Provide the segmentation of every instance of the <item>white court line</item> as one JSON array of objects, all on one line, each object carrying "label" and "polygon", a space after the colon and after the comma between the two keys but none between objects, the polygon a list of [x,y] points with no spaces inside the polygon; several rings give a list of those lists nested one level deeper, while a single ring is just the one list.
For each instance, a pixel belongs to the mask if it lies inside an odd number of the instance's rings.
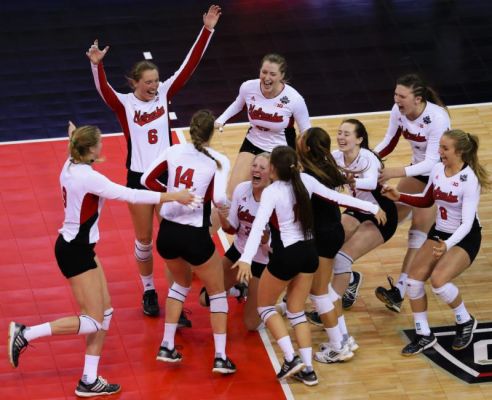
[{"label": "white court line", "polygon": [[463,370],[465,372],[475,377],[477,377],[481,374],[479,372],[469,367],[460,361],[445,350],[442,346],[437,343],[431,348],[435,349],[438,353],[439,353],[446,359],[456,366]]},{"label": "white court line", "polygon": [[[258,332],[262,341],[269,358],[275,371],[280,369],[280,364],[269,338],[267,333],[265,329],[260,329]],[[282,389],[287,400],[294,400],[294,397],[289,385],[284,380],[278,382]],[[225,250],[229,248],[230,244],[223,230],[221,228],[216,232],[224,249]]]},{"label": "white court line", "polygon": [[[315,121],[321,119],[330,119],[345,118],[350,116],[377,115],[383,115],[388,114],[389,116],[390,111],[379,111],[377,112],[355,113],[320,116],[310,117],[310,119]],[[66,140],[67,136],[56,138],[38,139],[22,140],[16,141],[0,142],[0,146],[3,145],[19,144],[28,143],[45,142]],[[448,106],[448,108],[453,109],[457,109],[471,107],[481,107],[492,106],[492,102],[488,102],[486,103],[477,103],[467,104]],[[250,122],[242,122],[238,123],[225,124],[225,126],[248,126]],[[124,134],[120,132],[116,133],[103,134],[104,137],[119,136]],[[180,127],[178,128],[172,128],[176,131],[181,130],[181,131],[190,129],[187,127]]]},{"label": "white court line", "polygon": [[[435,336],[451,336],[456,334],[456,331],[454,330],[449,330],[451,331],[446,331],[434,333]],[[475,333],[483,333],[492,332],[492,328],[479,328],[472,331]]]}]

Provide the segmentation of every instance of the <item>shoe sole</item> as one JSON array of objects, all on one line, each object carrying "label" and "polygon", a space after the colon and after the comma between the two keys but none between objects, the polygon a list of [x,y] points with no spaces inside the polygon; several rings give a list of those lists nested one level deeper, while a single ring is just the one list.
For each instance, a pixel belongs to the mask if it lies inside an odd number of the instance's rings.
[{"label": "shoe sole", "polygon": [[8,347],[8,353],[9,361],[13,368],[17,368],[13,360],[12,350],[13,346],[13,340],[15,329],[15,322],[11,321],[9,325],[9,329],[8,344],[7,349]]},{"label": "shoe sole", "polygon": [[106,396],[116,394],[120,392],[121,390],[121,386],[117,391],[111,392],[103,392],[99,393],[91,392],[80,392],[76,390],[75,389],[75,394],[79,397],[87,397]]},{"label": "shoe sole", "polygon": [[355,353],[351,352],[335,360],[331,361],[327,361],[326,359],[318,358],[316,352],[313,358],[316,361],[323,364],[328,364],[339,363],[347,361],[353,358]]},{"label": "shoe sole", "polygon": [[233,370],[225,368],[214,368],[213,367],[212,372],[216,373],[225,374],[232,374],[236,372],[236,369]]},{"label": "shoe sole", "polygon": [[318,384],[319,382],[318,380],[314,381],[307,381],[295,375],[294,374],[293,378],[302,383],[308,386],[313,386]]},{"label": "shoe sole", "polygon": [[419,354],[428,349],[433,347],[437,342],[437,338],[436,337],[433,341],[422,348],[418,351],[414,353],[405,353],[401,352],[401,355],[407,357],[413,356]]},{"label": "shoe sole", "polygon": [[400,313],[401,311],[401,306],[399,307],[393,303],[387,298],[385,294],[381,294],[377,292],[375,292],[376,297],[390,310],[394,312]]},{"label": "shoe sole", "polygon": [[359,294],[360,288],[363,282],[363,274],[359,272],[358,272],[360,276],[359,283],[357,286],[356,292],[355,293],[353,302],[349,305],[347,306],[343,306],[343,301],[342,303],[342,307],[344,310],[348,310],[354,305],[357,300]]},{"label": "shoe sole", "polygon": [[177,363],[182,361],[182,358],[172,359],[173,358],[161,357],[157,356],[156,359],[158,361],[170,363]]},{"label": "shoe sole", "polygon": [[464,346],[458,347],[452,346],[452,349],[458,351],[462,350],[469,346],[469,345],[473,340],[474,332],[476,329],[478,324],[478,320],[477,322],[476,318],[472,329],[472,333],[469,340]]},{"label": "shoe sole", "polygon": [[276,378],[280,380],[285,379],[302,370],[305,366],[305,365],[302,361],[301,363],[297,365],[291,370],[283,376],[279,378],[279,377]]}]

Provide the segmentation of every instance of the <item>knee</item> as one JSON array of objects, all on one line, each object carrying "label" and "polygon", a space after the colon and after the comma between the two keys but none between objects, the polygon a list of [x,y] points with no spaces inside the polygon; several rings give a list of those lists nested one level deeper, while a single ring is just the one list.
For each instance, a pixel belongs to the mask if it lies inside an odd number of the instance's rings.
[{"label": "knee", "polygon": [[422,281],[420,281],[410,278],[408,278],[406,282],[407,288],[406,293],[410,300],[417,300],[424,297],[425,295],[425,290],[424,285],[426,284]]},{"label": "knee", "polygon": [[451,303],[457,298],[459,294],[459,290],[458,289],[454,284],[450,283],[445,283],[444,285],[437,287],[433,286],[432,284],[432,289],[435,294],[439,297],[440,297],[443,302],[447,304]]},{"label": "knee", "polygon": [[408,248],[411,249],[419,249],[427,239],[427,235],[424,231],[414,228],[413,228],[409,230],[408,235]]},{"label": "knee", "polygon": [[143,240],[136,239],[135,242],[135,250],[134,252],[136,260],[140,262],[146,262],[151,260],[152,258],[152,250],[153,244],[151,239],[149,240]]}]

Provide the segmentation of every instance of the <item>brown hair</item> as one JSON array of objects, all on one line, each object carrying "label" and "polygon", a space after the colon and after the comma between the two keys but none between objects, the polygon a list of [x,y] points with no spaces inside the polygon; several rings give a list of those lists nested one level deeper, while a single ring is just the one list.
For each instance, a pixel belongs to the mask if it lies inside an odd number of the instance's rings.
[{"label": "brown hair", "polygon": [[310,198],[309,194],[301,179],[298,164],[298,160],[296,152],[290,146],[278,146],[271,152],[270,163],[275,169],[278,179],[282,181],[291,182],[296,201],[294,212],[296,219],[300,221],[305,239],[312,237],[314,221]]},{"label": "brown hair", "polygon": [[[369,146],[368,132],[364,124],[360,120],[351,118],[352,119],[346,119],[341,123],[349,123],[355,126],[355,130],[356,138],[362,138],[362,142],[360,143],[360,147],[370,151],[377,157],[381,164],[381,167],[384,168],[384,164],[383,161],[378,154],[373,151]],[[358,171],[361,172],[363,171]]]},{"label": "brown hair", "polygon": [[214,131],[214,126],[215,118],[210,110],[199,110],[193,114],[190,123],[190,134],[192,142],[196,150],[200,151],[208,157],[215,161],[219,170],[222,166],[219,160],[215,159],[203,145],[205,143],[209,141],[213,135]]},{"label": "brown hair", "polygon": [[479,163],[478,156],[479,138],[475,135],[457,129],[445,131],[444,135],[454,140],[455,151],[461,154],[461,159],[471,167],[477,177],[482,189],[486,190],[491,188],[490,174],[484,166]]},{"label": "brown hair", "polygon": [[148,70],[156,70],[158,73],[159,71],[158,67],[153,63],[147,60],[143,60],[138,62],[134,64],[130,72],[126,77],[128,83],[133,90],[134,88],[134,82],[138,82],[142,77],[143,73]]},{"label": "brown hair", "polygon": [[301,164],[305,171],[313,175],[322,183],[326,186],[333,189],[345,185],[347,181],[333,157],[330,150],[331,146],[331,140],[329,135],[323,128],[317,127],[311,127],[299,139],[303,144],[303,146],[297,146],[297,152]]},{"label": "brown hair", "polygon": [[430,101],[438,105],[447,110],[447,108],[435,90],[427,85],[424,81],[419,75],[415,74],[407,74],[398,78],[396,82],[397,85],[401,85],[411,89],[413,94],[417,97],[421,97],[425,101]]},{"label": "brown hair", "polygon": [[262,59],[261,63],[260,68],[263,66],[264,62],[269,61],[267,62],[278,64],[279,66],[279,71],[284,75],[283,82],[287,82],[288,78],[287,79],[288,68],[286,60],[284,57],[278,54],[274,53],[270,53],[266,55]]},{"label": "brown hair", "polygon": [[101,131],[95,126],[82,126],[75,129],[70,137],[69,144],[69,152],[72,160],[77,163],[87,163],[91,164],[97,160],[90,158],[90,148],[97,145],[101,139]]}]

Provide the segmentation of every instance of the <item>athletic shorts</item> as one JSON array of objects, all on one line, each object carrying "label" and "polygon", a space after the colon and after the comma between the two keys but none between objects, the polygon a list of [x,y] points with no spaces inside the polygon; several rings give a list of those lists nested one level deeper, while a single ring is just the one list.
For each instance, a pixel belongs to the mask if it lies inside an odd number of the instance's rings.
[{"label": "athletic shorts", "polygon": [[252,143],[246,138],[245,138],[243,142],[239,151],[240,153],[243,152],[252,153],[250,154],[257,155],[267,151],[256,146]]},{"label": "athletic shorts", "polygon": [[273,251],[270,255],[270,259],[267,268],[272,275],[278,279],[288,281],[292,279],[299,273],[315,273],[318,267],[319,261],[315,245],[314,240],[309,240],[307,241],[300,241],[286,247],[280,245],[274,247]]},{"label": "athletic shorts", "polygon": [[[235,263],[241,256],[241,255],[233,243],[224,255],[227,259],[228,259],[233,263]],[[266,266],[266,264],[259,263],[254,261],[252,261],[251,268],[252,275],[257,278],[260,278],[262,273]]]},{"label": "athletic shorts", "polygon": [[429,180],[429,176],[419,175],[415,176],[412,177],[422,182],[423,182],[426,186]]},{"label": "athletic shorts", "polygon": [[98,268],[95,259],[96,254],[94,250],[95,246],[95,243],[90,244],[67,242],[60,233],[55,244],[55,256],[59,267],[61,271],[66,278],[71,278],[92,269]]},{"label": "athletic shorts", "polygon": [[344,214],[350,215],[356,219],[361,223],[365,221],[372,221],[377,228],[380,232],[385,242],[389,240],[394,234],[397,228],[398,222],[398,215],[396,206],[394,202],[386,198],[382,197],[379,201],[379,205],[386,214],[387,221],[385,225],[380,225],[373,214],[368,214],[355,210],[348,209],[344,211]]},{"label": "athletic shorts", "polygon": [[343,245],[345,240],[345,234],[343,226],[340,222],[337,222],[330,225],[328,228],[318,229],[315,230],[315,242],[318,255],[320,257],[333,259],[336,255]]},{"label": "athletic shorts", "polygon": [[[477,255],[479,251],[481,243],[481,227],[479,224],[476,218],[469,233],[459,242],[455,245],[464,249],[469,256],[471,262],[473,262]],[[448,239],[452,234],[436,230],[434,224],[430,230],[427,239],[437,241],[437,237],[444,241]]]},{"label": "athletic shorts", "polygon": [[196,227],[177,223],[165,220],[162,220],[160,226],[156,242],[156,246],[159,253],[164,259],[171,259],[182,258],[193,266],[197,266],[203,264],[211,258],[215,250],[215,246],[211,238],[208,227]]},{"label": "athletic shorts", "polygon": [[[141,178],[143,174],[144,173],[135,172],[128,169],[127,172],[127,182],[126,186],[130,188],[137,189],[143,189],[148,190],[146,187],[141,184]],[[165,185],[167,185],[168,173],[168,171],[166,171],[160,176],[159,176],[158,180]]]}]

